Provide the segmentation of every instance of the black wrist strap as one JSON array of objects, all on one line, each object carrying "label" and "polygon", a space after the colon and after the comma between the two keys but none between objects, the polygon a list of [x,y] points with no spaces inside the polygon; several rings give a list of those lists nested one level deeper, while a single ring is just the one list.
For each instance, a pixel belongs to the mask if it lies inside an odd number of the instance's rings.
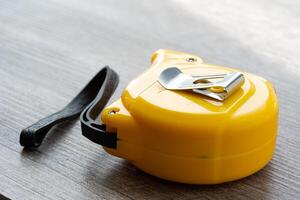
[{"label": "black wrist strap", "polygon": [[105,125],[101,124],[98,118],[100,116],[101,112],[113,94],[118,84],[119,80],[117,73],[115,72],[107,66],[100,70],[94,77],[73,100],[61,110],[42,119],[28,127],[22,130],[20,137],[20,143],[22,146],[31,148],[40,146],[40,145],[50,129],[56,124],[71,120],[78,117],[81,112],[80,118],[81,122],[82,134],[89,139],[94,142],[110,148],[116,148],[117,138],[117,133],[110,133],[106,132]]}]

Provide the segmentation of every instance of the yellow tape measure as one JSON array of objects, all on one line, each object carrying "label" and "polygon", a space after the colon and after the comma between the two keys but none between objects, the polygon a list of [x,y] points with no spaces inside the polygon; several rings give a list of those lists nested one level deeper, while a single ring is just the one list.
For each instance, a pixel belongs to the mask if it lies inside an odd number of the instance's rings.
[{"label": "yellow tape measure", "polygon": [[[217,95],[225,89],[219,86],[220,91],[214,91],[214,84],[223,81],[225,75],[236,73],[240,74],[239,70],[204,63],[201,58],[190,54],[168,50],[158,50],[152,57],[151,67],[145,72],[130,83],[124,91],[120,99],[105,108],[102,114],[102,120],[109,132],[118,132],[117,149],[105,148],[108,153],[128,160],[145,172],[164,179],[185,183],[200,184],[214,184],[239,179],[254,173],[266,165],[271,158],[274,150],[277,128],[278,104],[275,92],[270,83],[264,79],[253,74],[243,73],[243,81],[239,80],[232,94],[224,99],[216,99],[203,94],[208,91],[211,95]],[[181,81],[186,81],[186,77],[209,81],[200,81],[202,85],[209,84],[212,86],[204,89],[197,89],[197,84],[191,89],[167,89],[158,81],[162,73],[171,68],[177,68],[185,77]],[[213,80],[209,76],[223,74],[223,78],[218,77]],[[172,80],[178,78],[173,74]]]},{"label": "yellow tape measure", "polygon": [[[81,113],[82,134],[94,142],[101,144],[108,153],[128,160],[141,170],[158,177],[173,181],[194,184],[213,184],[240,179],[256,172],[266,165],[271,158],[274,150],[277,130],[278,110],[278,104],[275,92],[271,84],[266,80],[253,74],[241,72],[235,69],[204,63],[202,59],[194,55],[170,50],[158,50],[151,58],[151,67],[129,84],[123,92],[121,98],[105,108],[104,107],[117,86],[118,76],[114,71],[107,67],[102,69],[86,86],[64,109],[41,120],[23,130],[20,139],[21,146],[30,147],[38,147],[41,143],[49,130],[56,124],[73,118]],[[98,118],[102,110],[101,123]]]}]

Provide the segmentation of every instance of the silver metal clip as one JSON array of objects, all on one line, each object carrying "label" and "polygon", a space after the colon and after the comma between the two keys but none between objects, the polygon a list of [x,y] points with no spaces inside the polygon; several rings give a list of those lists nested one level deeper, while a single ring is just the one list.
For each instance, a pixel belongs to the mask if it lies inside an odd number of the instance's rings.
[{"label": "silver metal clip", "polygon": [[[217,100],[223,101],[224,100],[235,91],[243,84],[244,80],[244,75],[239,72],[232,72],[225,74],[208,75],[200,76],[192,76],[185,74],[176,67],[170,67],[161,72],[158,80],[161,85],[165,88],[171,90],[192,90],[193,92],[208,96]],[[223,79],[212,82],[211,79],[219,79],[221,78]]]}]

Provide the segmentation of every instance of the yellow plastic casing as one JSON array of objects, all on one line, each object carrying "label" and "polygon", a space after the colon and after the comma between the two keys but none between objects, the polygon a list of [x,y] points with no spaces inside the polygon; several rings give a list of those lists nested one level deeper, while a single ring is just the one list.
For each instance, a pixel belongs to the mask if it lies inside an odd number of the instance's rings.
[{"label": "yellow plastic casing", "polygon": [[141,170],[158,177],[173,181],[194,184],[215,184],[243,178],[256,172],[267,164],[271,158],[274,150],[277,130],[278,106],[277,98],[274,89],[267,80],[252,74],[244,73],[245,81],[241,87],[223,102],[188,91],[175,91],[167,90],[158,83],[158,77],[162,70],[171,66],[177,67],[186,74],[201,75],[224,73],[238,70],[204,63],[201,58],[191,54],[169,50],[159,50],[152,55],[150,68],[130,83],[124,91],[120,99],[105,108],[102,114],[102,120],[108,131],[117,132],[117,149],[105,148],[108,153],[128,160]]}]

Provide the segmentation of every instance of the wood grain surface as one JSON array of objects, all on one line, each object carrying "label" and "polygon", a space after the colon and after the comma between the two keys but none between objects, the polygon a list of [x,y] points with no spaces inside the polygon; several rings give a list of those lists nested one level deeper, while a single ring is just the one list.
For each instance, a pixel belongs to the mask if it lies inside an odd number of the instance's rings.
[{"label": "wood grain surface", "polygon": [[[0,0],[0,194],[12,199],[231,199],[299,199],[300,195],[300,105],[300,61],[300,4],[298,0],[244,0],[204,1],[180,0],[152,1],[78,0]],[[60,125],[54,128],[37,151],[25,151],[18,143],[20,130],[39,119],[60,109],[73,97],[102,66],[109,65],[121,75],[121,83],[112,100],[118,98],[123,88],[136,76],[149,66],[151,53],[160,48],[166,48],[193,53],[200,56],[207,62],[233,67],[265,77],[275,86],[280,104],[280,122],[275,154],[271,162],[258,173],[238,181],[212,186],[185,185],[165,181],[143,173],[126,161],[110,156],[99,147],[81,136],[80,126],[78,121]]]}]

